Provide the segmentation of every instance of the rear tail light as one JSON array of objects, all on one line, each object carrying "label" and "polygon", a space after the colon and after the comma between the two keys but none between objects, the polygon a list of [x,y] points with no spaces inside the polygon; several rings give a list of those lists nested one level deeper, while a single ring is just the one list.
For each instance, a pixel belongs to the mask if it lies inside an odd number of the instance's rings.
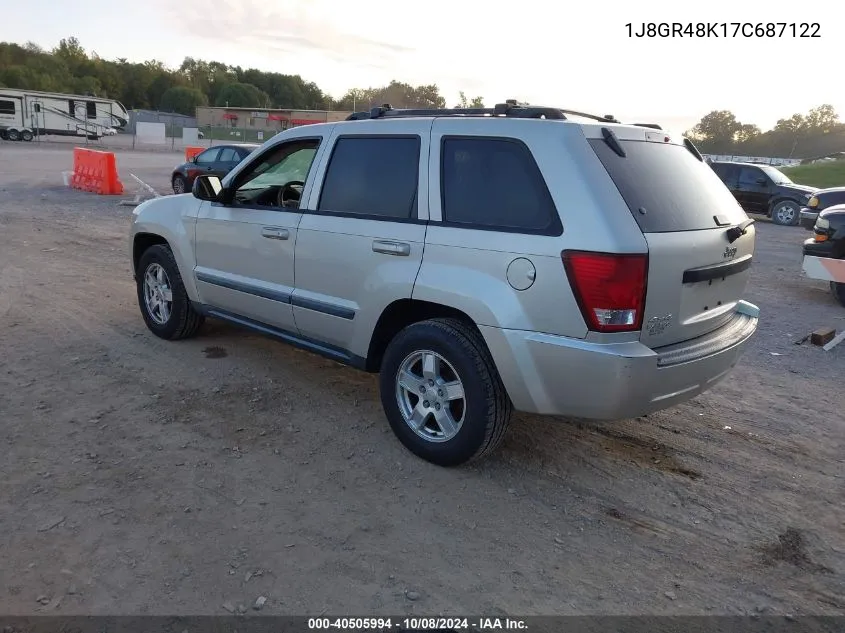
[{"label": "rear tail light", "polygon": [[587,325],[591,330],[603,333],[637,331],[642,327],[648,264],[648,256],[644,254],[626,254],[622,255],[579,251],[563,251],[561,257],[571,286]]}]

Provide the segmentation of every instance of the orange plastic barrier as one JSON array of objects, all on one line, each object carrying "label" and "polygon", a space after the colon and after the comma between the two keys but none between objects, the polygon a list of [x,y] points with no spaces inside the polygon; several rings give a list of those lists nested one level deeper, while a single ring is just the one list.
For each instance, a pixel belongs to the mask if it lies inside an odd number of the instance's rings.
[{"label": "orange plastic barrier", "polygon": [[124,189],[118,175],[115,153],[80,148],[74,148],[74,162],[73,175],[70,183],[72,188],[104,195],[118,195],[123,193]]},{"label": "orange plastic barrier", "polygon": [[190,146],[185,148],[185,161],[189,161],[195,156],[202,152],[206,148],[202,147]]}]

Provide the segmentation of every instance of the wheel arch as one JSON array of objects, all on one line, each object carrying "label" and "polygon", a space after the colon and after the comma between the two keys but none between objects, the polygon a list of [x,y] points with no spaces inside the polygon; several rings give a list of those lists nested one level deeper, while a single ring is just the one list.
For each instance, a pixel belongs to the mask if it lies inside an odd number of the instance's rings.
[{"label": "wheel arch", "polygon": [[134,235],[132,239],[132,264],[133,278],[137,279],[139,262],[144,252],[154,245],[166,245],[172,252],[188,296],[193,301],[200,301],[199,293],[196,285],[194,273],[194,256],[192,251],[184,253],[182,248],[190,248],[185,239],[167,235],[164,231],[158,231],[145,228],[140,228]]},{"label": "wheel arch", "polygon": [[417,299],[404,298],[395,301],[385,307],[378,319],[369,343],[364,369],[369,372],[379,372],[386,348],[392,339],[403,329],[411,324],[435,318],[453,318],[461,321],[478,333],[481,340],[485,340],[474,321],[467,313],[451,306]]},{"label": "wheel arch", "polygon": [[137,277],[139,262],[144,252],[154,245],[165,245],[172,249],[172,247],[164,237],[154,233],[140,232],[135,234],[133,238],[132,255],[133,273]]}]

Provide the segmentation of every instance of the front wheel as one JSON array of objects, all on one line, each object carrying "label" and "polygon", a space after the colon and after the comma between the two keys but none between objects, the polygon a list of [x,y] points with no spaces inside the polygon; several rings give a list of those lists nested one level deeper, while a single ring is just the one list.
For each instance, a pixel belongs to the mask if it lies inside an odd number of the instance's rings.
[{"label": "front wheel", "polygon": [[800,207],[795,201],[789,200],[782,200],[775,203],[772,212],[772,219],[775,224],[786,226],[793,226],[797,225],[800,219]]},{"label": "front wheel", "polygon": [[23,141],[30,142],[33,140],[33,133],[29,130],[24,130],[21,134],[21,138]]},{"label": "front wheel", "polygon": [[409,325],[395,337],[386,350],[380,373],[380,391],[383,408],[393,431],[406,448],[423,459],[441,466],[456,466],[489,454],[497,447],[504,435],[510,419],[512,407],[484,341],[475,330],[458,319],[433,319]]},{"label": "front wheel", "polygon": [[181,175],[177,175],[173,177],[172,186],[174,193],[178,195],[186,193],[186,181]]},{"label": "front wheel", "polygon": [[832,280],[830,283],[830,291],[834,298],[841,306],[845,307],[845,283],[833,282]]},{"label": "front wheel", "polygon": [[146,325],[156,336],[169,340],[183,339],[195,336],[203,322],[203,316],[194,309],[187,294],[173,254],[167,245],[153,245],[142,254],[137,269],[137,293],[139,306]]}]

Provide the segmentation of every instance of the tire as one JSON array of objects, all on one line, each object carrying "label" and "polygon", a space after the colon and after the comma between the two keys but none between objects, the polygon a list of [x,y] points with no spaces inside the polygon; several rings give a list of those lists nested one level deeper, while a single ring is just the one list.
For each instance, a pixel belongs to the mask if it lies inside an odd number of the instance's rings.
[{"label": "tire", "polygon": [[[383,359],[380,374],[380,388],[382,404],[392,430],[405,447],[422,459],[444,467],[457,466],[487,455],[498,446],[505,434],[512,412],[512,406],[484,341],[472,327],[460,320],[447,318],[423,321],[406,327],[390,342]],[[440,417],[451,413],[450,421],[457,423],[455,432],[448,431],[435,418],[436,411]],[[428,372],[431,366],[423,367],[424,359],[439,358],[439,369],[434,375]],[[414,377],[403,380],[406,388],[400,387],[399,373],[403,369],[410,369]],[[414,412],[423,413],[417,419],[422,421],[415,431],[411,426]],[[448,398],[460,392],[463,398]],[[463,389],[456,390],[456,379]],[[425,394],[415,392],[426,388]],[[430,381],[432,377],[435,381],[433,389]],[[439,384],[445,388],[435,390]]]},{"label": "tire", "polygon": [[33,139],[33,133],[29,130],[25,130],[21,132],[21,140],[27,142],[31,142]]},{"label": "tire", "polygon": [[16,130],[11,130],[11,129],[7,131],[7,136],[8,140],[13,141],[19,141],[20,139],[20,132]]},{"label": "tire", "polygon": [[845,307],[845,283],[841,283],[830,281],[830,291],[834,298],[841,306]]},{"label": "tire", "polygon": [[174,193],[178,195],[181,194],[186,193],[186,182],[185,178],[179,175],[173,176],[172,186]]},{"label": "tire", "polygon": [[798,224],[800,220],[800,205],[792,200],[779,200],[773,204],[771,218],[774,223],[783,226],[794,226]]},{"label": "tire", "polygon": [[[154,245],[147,249],[140,258],[137,270],[137,297],[144,321],[151,332],[162,339],[177,340],[195,336],[204,321],[204,317],[194,309],[187,294],[171,249],[165,245]],[[171,298],[166,316],[161,310],[154,307],[157,298],[166,300],[168,290]],[[160,290],[157,295],[147,275],[152,274],[160,285]],[[153,296],[148,300],[148,289]]]}]

